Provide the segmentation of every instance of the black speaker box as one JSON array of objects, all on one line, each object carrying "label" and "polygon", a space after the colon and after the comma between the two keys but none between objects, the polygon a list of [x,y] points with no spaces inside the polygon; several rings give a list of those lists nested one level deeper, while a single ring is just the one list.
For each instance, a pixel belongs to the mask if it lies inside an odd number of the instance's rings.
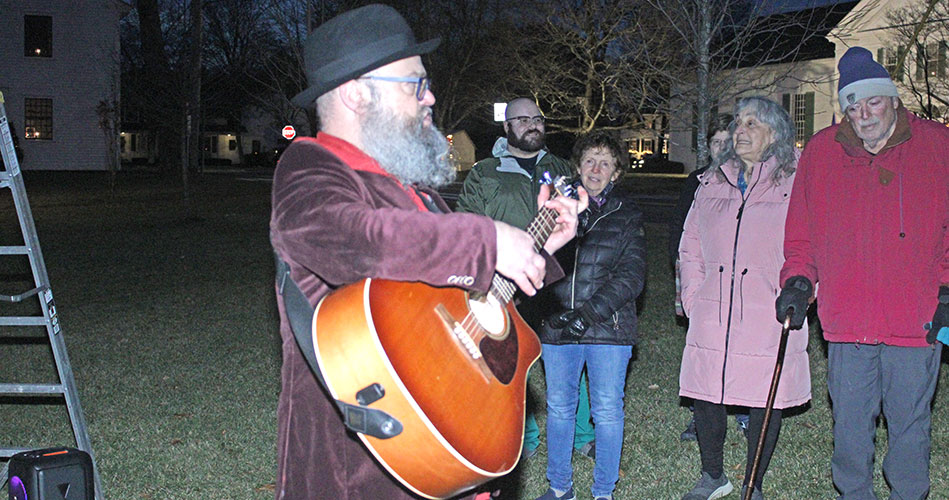
[{"label": "black speaker box", "polygon": [[8,487],[10,500],[94,500],[94,486],[92,462],[88,453],[76,449],[60,447],[23,452],[12,456],[9,462],[9,478]]}]

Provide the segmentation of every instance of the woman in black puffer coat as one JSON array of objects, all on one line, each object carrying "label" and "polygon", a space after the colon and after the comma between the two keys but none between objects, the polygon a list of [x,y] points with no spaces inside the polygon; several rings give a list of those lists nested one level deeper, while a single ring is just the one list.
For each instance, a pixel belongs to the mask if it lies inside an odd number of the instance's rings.
[{"label": "woman in black puffer coat", "polygon": [[637,336],[636,300],[643,288],[645,276],[645,244],[642,215],[627,192],[616,187],[614,182],[620,177],[626,155],[620,144],[607,133],[595,132],[580,139],[574,146],[572,159],[580,177],[579,181],[590,195],[589,209],[580,214],[577,239],[556,253],[567,276],[544,291],[553,310],[540,328],[547,387],[547,434],[548,458],[547,475],[551,488],[541,499],[573,498],[572,467],[570,461],[581,371],[586,365],[595,431],[596,451],[592,492],[595,499],[610,499],[618,476],[623,434],[623,402],[626,371]]}]

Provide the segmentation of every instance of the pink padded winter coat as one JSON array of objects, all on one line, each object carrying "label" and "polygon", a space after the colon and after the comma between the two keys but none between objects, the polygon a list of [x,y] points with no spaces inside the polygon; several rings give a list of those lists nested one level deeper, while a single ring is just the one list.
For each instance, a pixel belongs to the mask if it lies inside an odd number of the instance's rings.
[{"label": "pink padded winter coat", "polygon": [[[765,162],[756,164],[743,197],[737,186],[738,164],[736,159],[720,167],[727,179],[723,181],[714,168],[700,176],[700,185],[687,218],[679,247],[683,307],[690,320],[680,371],[680,395],[714,403],[764,408],[775,364],[781,328],[775,317],[774,303],[780,290],[778,279],[783,262],[783,244],[784,228],[793,177],[782,177],[777,185],[771,180],[777,161],[773,157]],[[806,403],[810,398],[810,379],[807,349],[808,336],[806,323],[803,329],[791,331],[774,408],[786,408]]]}]

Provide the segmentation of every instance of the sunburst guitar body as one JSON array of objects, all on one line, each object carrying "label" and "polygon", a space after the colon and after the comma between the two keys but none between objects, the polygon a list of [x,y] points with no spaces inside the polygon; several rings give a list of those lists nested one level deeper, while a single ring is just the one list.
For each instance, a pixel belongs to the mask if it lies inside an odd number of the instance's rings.
[{"label": "sunburst guitar body", "polygon": [[[438,499],[451,497],[512,471],[520,457],[523,438],[527,374],[542,352],[539,339],[517,312],[511,300],[516,288],[500,275],[496,275],[489,293],[476,295],[459,288],[368,278],[343,287],[322,299],[313,316],[312,334],[316,360],[333,398],[358,406],[357,392],[378,383],[385,394],[367,406],[390,414],[403,425],[402,433],[387,439],[356,433],[369,450],[390,474],[419,496]],[[556,212],[542,208],[528,229],[539,251],[554,227]],[[558,180],[557,193],[566,193],[562,180]]]}]

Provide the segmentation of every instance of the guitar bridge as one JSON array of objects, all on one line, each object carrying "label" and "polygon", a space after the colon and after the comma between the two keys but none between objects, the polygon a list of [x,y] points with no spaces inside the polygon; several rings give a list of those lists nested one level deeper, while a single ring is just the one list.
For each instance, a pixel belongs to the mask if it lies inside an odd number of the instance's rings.
[{"label": "guitar bridge", "polygon": [[463,325],[453,318],[443,304],[438,304],[435,308],[436,313],[442,321],[446,329],[456,341],[459,347],[468,355],[472,362],[479,370],[487,382],[492,376],[490,369],[485,362],[482,354],[478,346],[472,338],[470,333],[465,329]]}]

